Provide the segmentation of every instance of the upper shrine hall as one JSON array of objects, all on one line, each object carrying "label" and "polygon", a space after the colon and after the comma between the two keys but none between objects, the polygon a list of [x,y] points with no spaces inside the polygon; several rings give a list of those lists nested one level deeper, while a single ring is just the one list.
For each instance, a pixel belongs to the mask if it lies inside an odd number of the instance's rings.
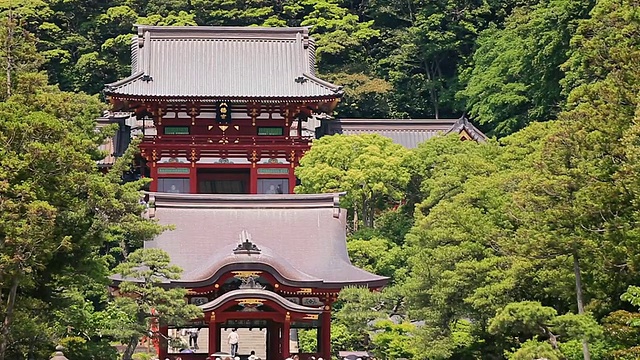
[{"label": "upper shrine hall", "polygon": [[214,27],[160,27],[138,26],[138,35],[132,43],[132,75],[108,86],[104,90],[115,110],[133,112],[138,119],[152,118],[155,132],[144,136],[140,148],[154,181],[151,185],[151,191],[182,193],[231,193],[242,194],[275,193],[284,194],[291,193],[295,185],[294,167],[309,148],[314,137],[304,133],[303,124],[316,114],[332,112],[343,93],[340,87],[319,79],[315,74],[315,48],[306,28]]}]

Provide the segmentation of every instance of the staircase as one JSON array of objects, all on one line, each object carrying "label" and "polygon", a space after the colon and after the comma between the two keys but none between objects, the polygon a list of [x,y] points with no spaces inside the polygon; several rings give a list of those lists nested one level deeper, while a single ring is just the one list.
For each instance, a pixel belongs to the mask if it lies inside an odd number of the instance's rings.
[{"label": "staircase", "polygon": [[[256,353],[256,355],[262,359],[266,359],[266,330],[255,329],[250,330],[246,328],[239,328],[237,331],[239,339],[238,354],[243,357],[248,356],[253,349]],[[231,329],[222,329],[221,334],[221,351],[230,353],[230,347],[228,343],[228,335],[231,331]]]},{"label": "staircase", "polygon": [[[239,340],[238,355],[245,359],[247,358],[252,350],[254,350],[259,358],[269,360],[266,356],[266,351],[267,333],[266,329],[255,329],[250,330],[246,328],[237,329]],[[221,351],[230,353],[230,348],[227,339],[231,329],[221,329]],[[292,354],[298,352],[297,336],[297,332],[293,331],[292,330],[290,342],[290,351]]]}]

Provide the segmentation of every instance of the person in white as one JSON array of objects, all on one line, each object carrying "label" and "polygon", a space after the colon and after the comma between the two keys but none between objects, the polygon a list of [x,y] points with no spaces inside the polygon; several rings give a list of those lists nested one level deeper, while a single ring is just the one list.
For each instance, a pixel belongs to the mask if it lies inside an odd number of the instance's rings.
[{"label": "person in white", "polygon": [[248,356],[248,360],[257,360],[258,358],[255,354],[255,352],[256,351],[252,350],[249,357]]},{"label": "person in white", "polygon": [[230,346],[231,357],[235,357],[238,351],[238,349],[239,337],[237,333],[237,329],[232,329],[232,331],[228,336],[228,342]]}]

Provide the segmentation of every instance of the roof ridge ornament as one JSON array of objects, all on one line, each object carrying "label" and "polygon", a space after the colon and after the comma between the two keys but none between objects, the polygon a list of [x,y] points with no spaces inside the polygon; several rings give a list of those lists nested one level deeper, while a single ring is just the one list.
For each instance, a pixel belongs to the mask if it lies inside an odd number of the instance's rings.
[{"label": "roof ridge ornament", "polygon": [[261,250],[251,241],[251,237],[249,233],[245,230],[243,230],[240,235],[240,242],[236,248],[233,251],[234,254],[245,254],[249,255],[254,254],[260,254]]}]

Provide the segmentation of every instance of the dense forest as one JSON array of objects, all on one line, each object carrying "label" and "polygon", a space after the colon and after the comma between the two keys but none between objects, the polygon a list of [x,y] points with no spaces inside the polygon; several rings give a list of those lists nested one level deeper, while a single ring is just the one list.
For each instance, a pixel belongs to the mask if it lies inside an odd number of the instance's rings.
[{"label": "dense forest", "polygon": [[[62,90],[98,94],[105,84],[125,77],[129,73],[131,35],[135,33],[134,24],[186,26],[190,25],[263,26],[309,26],[317,44],[317,66],[323,77],[344,86],[347,93],[337,113],[343,117],[396,118],[447,118],[468,114],[490,134],[502,136],[522,128],[531,122],[555,118],[565,102],[569,91],[579,79],[566,76],[571,54],[568,50],[580,20],[588,18],[595,0],[555,1],[523,0],[436,0],[432,1],[394,0],[351,1],[331,0],[149,0],[145,1],[15,0],[0,3],[15,42],[23,35],[35,44],[50,83],[58,85]],[[9,61],[16,70],[20,61],[17,54]]]},{"label": "dense forest", "polygon": [[[63,344],[70,359],[116,359],[113,343],[129,344],[128,353],[148,329],[148,313],[159,303],[180,303],[183,292],[160,293],[152,287],[156,273],[135,274],[149,279],[150,287],[136,289],[143,299],[136,304],[124,298],[111,301],[107,289],[112,271],[130,275],[151,261],[163,277],[180,276],[163,254],[135,251],[164,229],[143,217],[138,193],[145,181],[124,183],[120,175],[128,169],[136,143],[106,176],[98,171],[94,162],[105,155],[95,149],[113,129],[95,132],[95,118],[107,107],[100,93],[104,85],[128,75],[133,24],[308,26],[316,41],[317,68],[322,77],[345,87],[346,93],[335,114],[342,117],[399,118],[443,118],[467,115],[493,138],[485,143],[462,141],[455,136],[435,138],[409,151],[380,136],[332,136],[318,140],[295,173],[302,180],[297,192],[347,191],[342,203],[351,213],[348,247],[354,264],[392,279],[381,293],[356,288],[343,290],[332,327],[333,350],[368,349],[381,359],[640,359],[640,232],[640,2],[636,0],[381,0],[359,1],[333,0],[114,0],[7,0],[0,2],[0,81],[0,359],[46,359],[56,344]],[[162,309],[175,319],[192,317],[198,309]],[[313,351],[315,334],[301,332],[301,348]]]}]

